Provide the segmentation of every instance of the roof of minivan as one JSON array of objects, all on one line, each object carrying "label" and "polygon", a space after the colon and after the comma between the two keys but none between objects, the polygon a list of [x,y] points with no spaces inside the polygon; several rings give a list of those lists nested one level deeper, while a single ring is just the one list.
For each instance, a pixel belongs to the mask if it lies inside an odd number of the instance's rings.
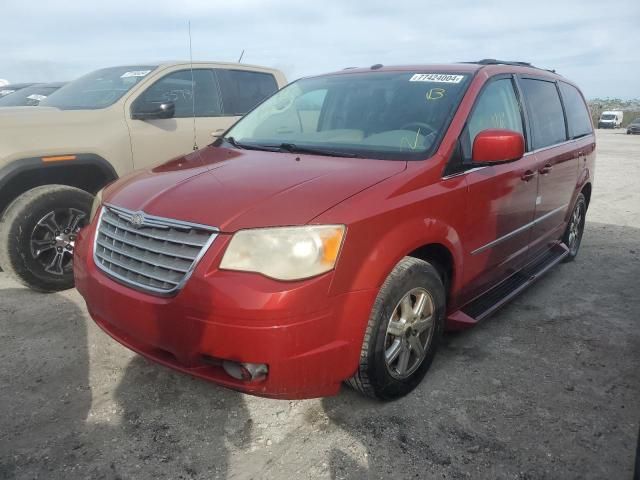
[{"label": "roof of minivan", "polygon": [[381,71],[405,71],[421,73],[426,72],[433,72],[475,73],[481,70],[485,71],[490,74],[505,73],[515,73],[528,74],[556,79],[564,78],[559,75],[551,71],[531,66],[510,64],[502,63],[492,64],[466,63],[434,64],[408,65],[394,65],[390,66],[376,65],[364,68],[357,67],[353,67],[330,73],[333,74],[338,74],[359,73]]}]

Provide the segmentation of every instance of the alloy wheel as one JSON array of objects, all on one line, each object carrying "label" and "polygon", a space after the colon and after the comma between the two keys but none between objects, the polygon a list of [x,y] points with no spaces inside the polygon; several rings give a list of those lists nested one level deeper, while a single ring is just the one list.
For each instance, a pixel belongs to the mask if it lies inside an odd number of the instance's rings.
[{"label": "alloy wheel", "polygon": [[390,375],[398,379],[406,379],[415,372],[424,360],[433,337],[435,318],[435,305],[431,295],[425,288],[414,288],[404,295],[393,311],[387,327],[384,345],[385,362]]},{"label": "alloy wheel", "polygon": [[584,219],[584,207],[583,203],[579,203],[573,211],[570,221],[568,235],[568,247],[572,255],[576,254],[579,247],[582,235]]},{"label": "alloy wheel", "polygon": [[31,253],[33,258],[40,263],[46,273],[61,276],[70,271],[72,267],[73,252],[78,231],[86,224],[86,213],[80,210],[72,208],[66,209],[57,209],[48,213],[39,220],[33,229],[30,240]]}]

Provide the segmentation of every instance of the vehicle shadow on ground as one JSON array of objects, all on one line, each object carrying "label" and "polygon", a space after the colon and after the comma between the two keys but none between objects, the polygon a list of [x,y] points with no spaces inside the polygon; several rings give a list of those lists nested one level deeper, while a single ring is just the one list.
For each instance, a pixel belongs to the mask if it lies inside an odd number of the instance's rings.
[{"label": "vehicle shadow on ground", "polygon": [[322,408],[336,429],[351,437],[367,452],[364,460],[344,445],[331,446],[329,462],[332,478],[548,478],[631,478],[640,416],[640,332],[637,321],[640,316],[640,298],[637,294],[637,282],[640,277],[640,229],[590,222],[587,228],[579,257],[575,262],[559,265],[500,312],[468,331],[445,334],[432,368],[417,389],[406,397],[390,403],[375,402],[345,388],[339,396],[321,400]]},{"label": "vehicle shadow on ground", "polygon": [[3,417],[0,424],[0,478],[44,478],[58,476],[64,465],[74,465],[78,460],[78,447],[86,430],[85,422],[92,402],[92,393],[88,382],[89,364],[86,329],[84,317],[74,304],[60,295],[44,296],[24,288],[10,288],[2,291],[3,302],[0,306],[0,387]]},{"label": "vehicle shadow on ground", "polygon": [[[143,478],[227,478],[229,449],[242,450],[250,440],[252,423],[241,394],[177,373],[133,355],[114,342],[99,346],[88,337],[86,314],[63,294],[42,295],[23,288],[2,290],[4,301],[0,307],[0,395],[3,414],[0,425],[0,478],[87,478],[110,479]],[[106,335],[96,328],[92,335]],[[89,341],[93,360],[90,364]]]}]

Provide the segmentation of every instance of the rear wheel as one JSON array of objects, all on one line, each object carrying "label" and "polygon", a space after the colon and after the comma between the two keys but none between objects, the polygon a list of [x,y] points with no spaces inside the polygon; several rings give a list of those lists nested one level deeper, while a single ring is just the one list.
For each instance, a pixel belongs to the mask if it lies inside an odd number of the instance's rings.
[{"label": "rear wheel", "polygon": [[585,225],[586,211],[586,200],[583,194],[581,192],[577,198],[575,205],[564,234],[563,241],[569,250],[569,254],[565,257],[564,261],[567,262],[573,261],[577,255],[580,247]]},{"label": "rear wheel", "polygon": [[405,257],[394,269],[384,283],[375,302],[366,331],[357,373],[346,382],[355,389],[369,396],[387,400],[404,396],[415,388],[425,375],[433,359],[443,329],[445,306],[445,290],[440,276],[431,264],[415,258]]},{"label": "rear wheel", "polygon": [[61,185],[49,185],[32,189],[21,195],[8,207],[0,221],[0,264],[4,271],[21,283],[35,290],[46,292],[58,291],[73,287],[72,257],[77,233],[88,221],[93,197],[83,190]]}]

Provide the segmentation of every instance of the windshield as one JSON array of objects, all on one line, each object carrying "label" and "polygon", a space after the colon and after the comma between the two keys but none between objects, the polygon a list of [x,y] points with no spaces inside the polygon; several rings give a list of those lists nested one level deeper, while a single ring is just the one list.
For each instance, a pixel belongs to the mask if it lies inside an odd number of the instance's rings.
[{"label": "windshield", "polygon": [[445,131],[470,79],[468,74],[396,72],[368,72],[326,76],[299,80],[275,94],[238,122],[227,134],[226,138],[240,148],[278,148],[282,150],[326,154],[362,156],[368,158],[412,160],[425,158],[432,154]]},{"label": "windshield", "polygon": [[637,124],[640,124],[640,118],[637,118],[635,119],[630,123],[635,125]]},{"label": "windshield", "polygon": [[12,94],[2,98],[0,98],[0,107],[19,106],[36,106],[49,95],[59,89],[61,87],[55,86],[35,85],[20,90]]},{"label": "windshield", "polygon": [[43,106],[54,107],[65,110],[98,109],[105,108],[113,104],[154,69],[154,66],[126,66],[101,69],[88,74],[70,83],[54,93],[39,104]]},{"label": "windshield", "polygon": [[616,118],[617,117],[613,114],[603,114],[601,118],[603,120],[615,120]]}]

